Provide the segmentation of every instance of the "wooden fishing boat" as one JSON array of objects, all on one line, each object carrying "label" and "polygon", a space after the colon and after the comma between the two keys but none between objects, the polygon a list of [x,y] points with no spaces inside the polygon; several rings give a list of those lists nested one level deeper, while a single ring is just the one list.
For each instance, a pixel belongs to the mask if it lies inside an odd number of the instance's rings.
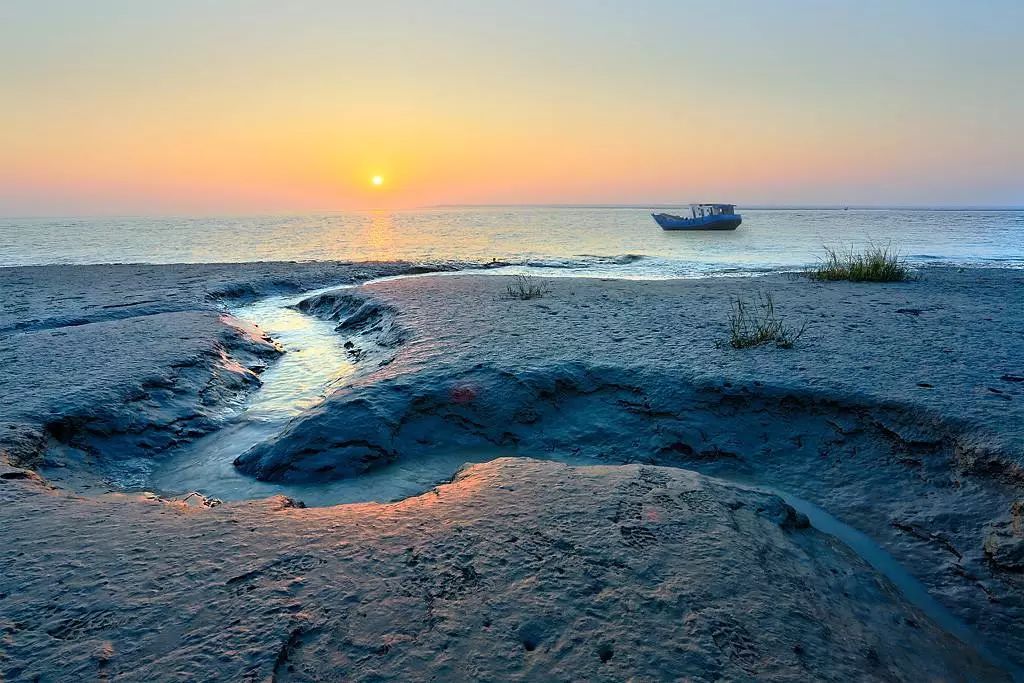
[{"label": "wooden fishing boat", "polygon": [[735,213],[735,205],[727,204],[689,204],[691,216],[687,217],[664,213],[651,214],[655,221],[665,230],[735,230],[742,222],[742,216]]}]

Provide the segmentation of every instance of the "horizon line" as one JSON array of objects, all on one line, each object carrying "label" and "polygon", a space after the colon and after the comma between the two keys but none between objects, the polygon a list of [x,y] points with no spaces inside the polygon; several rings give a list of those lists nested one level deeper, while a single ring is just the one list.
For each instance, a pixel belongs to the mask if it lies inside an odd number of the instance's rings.
[{"label": "horizon line", "polygon": [[[62,214],[0,214],[0,220],[37,219],[156,218],[200,218],[290,216],[379,212],[384,211],[393,213],[439,209],[533,208],[552,209],[614,209],[647,210],[657,208],[686,208],[692,203],[713,203],[709,202],[661,203],[444,203],[392,209],[377,207],[345,209],[292,210],[244,212],[148,213],[141,212]],[[752,204],[734,203],[737,209],[764,211],[808,210],[831,211],[859,210],[864,211],[1013,211],[1024,211],[1024,205],[946,204]]]}]

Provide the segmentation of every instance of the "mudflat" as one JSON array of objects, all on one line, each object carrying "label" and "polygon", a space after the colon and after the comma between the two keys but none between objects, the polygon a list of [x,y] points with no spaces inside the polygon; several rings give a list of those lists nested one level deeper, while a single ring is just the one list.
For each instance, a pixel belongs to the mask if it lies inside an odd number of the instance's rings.
[{"label": "mudflat", "polygon": [[[425,270],[411,264],[243,264],[214,266],[103,266],[0,269],[2,355],[0,447],[3,451],[0,598],[5,646],[0,665],[6,678],[55,677],[292,679],[400,677],[458,679],[595,678],[1001,680],[1021,665],[1021,459],[1024,454],[1024,321],[1020,270],[935,268],[906,283],[814,283],[791,275],[663,281],[547,279],[534,300],[508,297],[508,277],[460,273],[393,280],[312,296],[296,305],[305,314],[333,321],[354,350],[360,372],[276,435],[236,457],[240,471],[267,481],[312,483],[361,476],[398,463],[476,448],[508,457],[464,469],[451,483],[399,502],[304,508],[284,498],[228,503],[112,489],[110,471],[139,471],[220,425],[259,388],[261,372],[289,350],[224,309],[234,301]],[[933,599],[978,636],[968,644],[951,635],[841,541],[820,531],[779,497],[748,485],[787,492],[806,499],[871,537],[921,582]],[[727,344],[730,303],[769,292],[785,323],[807,329],[791,348],[734,349]]]}]

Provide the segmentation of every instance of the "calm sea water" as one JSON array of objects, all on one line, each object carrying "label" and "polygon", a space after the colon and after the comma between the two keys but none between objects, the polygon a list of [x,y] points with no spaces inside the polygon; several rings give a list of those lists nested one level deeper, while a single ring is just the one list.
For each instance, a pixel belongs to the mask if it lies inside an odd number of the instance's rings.
[{"label": "calm sea water", "polygon": [[376,211],[289,216],[174,218],[0,218],[0,266],[58,263],[72,264],[134,262],[154,263],[318,260],[505,261],[578,272],[646,276],[683,276],[722,272],[748,272],[800,266],[816,261],[825,245],[842,248],[870,243],[892,245],[911,262],[1024,267],[1024,211],[992,210],[741,210],[745,221],[736,232],[665,232],[658,228],[645,208],[472,207],[397,211]]}]

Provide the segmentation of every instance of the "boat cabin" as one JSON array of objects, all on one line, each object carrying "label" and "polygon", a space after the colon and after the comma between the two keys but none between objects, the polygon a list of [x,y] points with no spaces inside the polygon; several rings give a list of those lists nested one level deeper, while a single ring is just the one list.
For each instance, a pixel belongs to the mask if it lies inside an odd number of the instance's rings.
[{"label": "boat cabin", "polygon": [[721,215],[734,215],[735,205],[729,204],[690,204],[689,206],[693,219]]}]

